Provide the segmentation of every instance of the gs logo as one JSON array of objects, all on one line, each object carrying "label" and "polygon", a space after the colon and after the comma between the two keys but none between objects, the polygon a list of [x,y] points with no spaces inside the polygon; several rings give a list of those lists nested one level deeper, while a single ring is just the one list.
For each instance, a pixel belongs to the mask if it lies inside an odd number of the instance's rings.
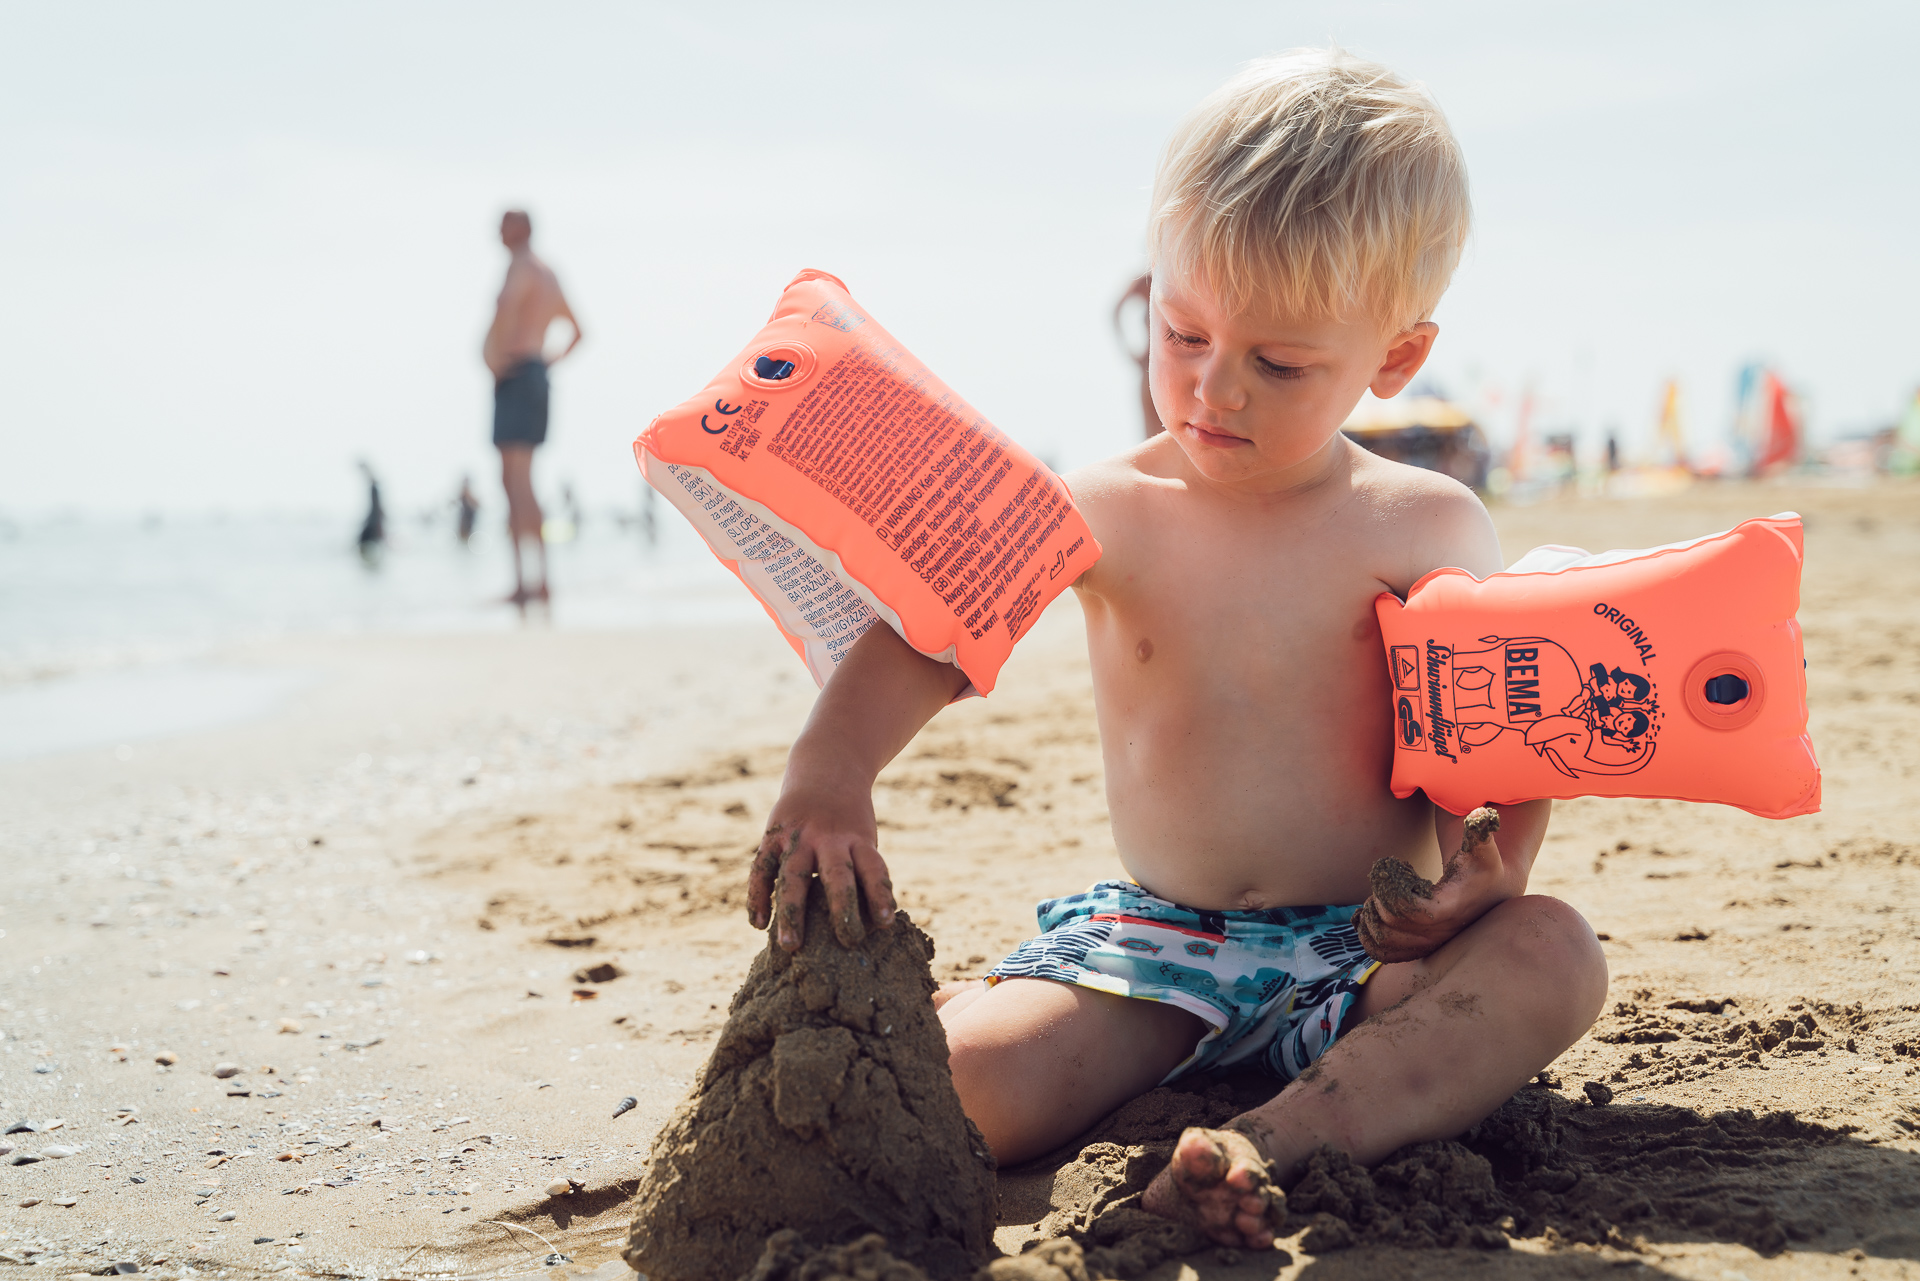
[{"label": "gs logo", "polygon": [[1425,736],[1423,727],[1410,699],[1402,695],[1397,701],[1397,713],[1399,724],[1399,734],[1402,745],[1408,748],[1418,748]]}]

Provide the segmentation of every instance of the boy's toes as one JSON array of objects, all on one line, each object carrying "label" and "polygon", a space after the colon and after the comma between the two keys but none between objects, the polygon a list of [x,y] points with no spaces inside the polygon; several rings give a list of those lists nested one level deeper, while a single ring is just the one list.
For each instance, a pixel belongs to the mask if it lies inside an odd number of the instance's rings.
[{"label": "boy's toes", "polygon": [[1249,1138],[1236,1131],[1195,1128],[1184,1130],[1168,1165],[1154,1180],[1143,1197],[1142,1207],[1151,1213],[1191,1225],[1221,1244],[1259,1248],[1271,1243],[1283,1197],[1268,1179],[1266,1160]]},{"label": "boy's toes", "polygon": [[1190,1191],[1202,1190],[1222,1182],[1231,1170],[1230,1156],[1222,1140],[1229,1136],[1224,1132],[1191,1127],[1183,1131],[1170,1162],[1169,1168],[1184,1188]]},{"label": "boy's toes", "polygon": [[1233,1225],[1245,1246],[1254,1249],[1262,1249],[1271,1246],[1280,1216],[1275,1210],[1275,1205],[1262,1198],[1253,1198],[1250,1205],[1245,1199],[1234,1217]]}]

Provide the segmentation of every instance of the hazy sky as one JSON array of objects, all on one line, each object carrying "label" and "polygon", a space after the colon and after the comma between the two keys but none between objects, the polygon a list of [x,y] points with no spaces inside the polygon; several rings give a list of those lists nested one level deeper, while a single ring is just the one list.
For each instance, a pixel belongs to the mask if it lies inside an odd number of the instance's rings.
[{"label": "hazy sky", "polygon": [[501,207],[524,204],[587,329],[587,344],[555,373],[555,425],[538,471],[545,491],[568,479],[588,502],[629,501],[639,485],[627,444],[653,414],[695,392],[763,321],[780,287],[803,265],[827,269],[961,393],[1017,438],[1069,467],[1121,447],[1137,432],[1131,376],[1107,325],[1113,295],[1139,267],[1146,192],[1159,148],[1178,117],[1250,56],[1333,39],[1430,85],[1463,141],[1475,189],[1476,235],[1443,308],[1433,374],[1458,395],[1538,389],[1545,421],[1648,434],[1664,379],[1679,376],[1696,441],[1724,430],[1738,363],[1767,357],[1807,396],[1816,431],[1831,435],[1891,421],[1920,378],[1920,95],[1911,73],[1920,9],[1912,4],[1054,4],[880,5],[376,4],[0,4],[0,443],[0,514],[346,508],[358,501],[352,460],[372,459],[402,509],[444,500],[465,469],[493,487],[489,381],[477,354],[505,258],[494,236]]}]

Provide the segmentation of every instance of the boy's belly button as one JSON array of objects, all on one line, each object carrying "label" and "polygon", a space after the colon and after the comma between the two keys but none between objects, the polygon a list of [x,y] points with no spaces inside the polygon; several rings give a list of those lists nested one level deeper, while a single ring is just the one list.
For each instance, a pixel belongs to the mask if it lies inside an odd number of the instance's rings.
[{"label": "boy's belly button", "polygon": [[1136,649],[1137,658],[1143,663],[1151,659],[1154,649],[1151,639],[1143,638],[1139,643]]}]

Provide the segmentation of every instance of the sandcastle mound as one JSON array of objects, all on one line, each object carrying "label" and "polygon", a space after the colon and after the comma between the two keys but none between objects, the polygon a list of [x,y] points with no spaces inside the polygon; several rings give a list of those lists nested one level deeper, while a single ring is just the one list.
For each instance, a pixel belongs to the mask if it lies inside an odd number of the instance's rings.
[{"label": "sandcastle mound", "polygon": [[[845,1245],[809,1249],[795,1232],[784,1230],[769,1238],[755,1268],[740,1281],[929,1281],[922,1270],[895,1258],[879,1235],[869,1235]],[[994,1259],[974,1273],[972,1281],[1097,1281],[1088,1269],[1081,1247],[1071,1240],[1058,1239],[1039,1243],[1018,1257]]]},{"label": "sandcastle mound", "polygon": [[932,942],[904,913],[851,949],[836,941],[822,888],[816,883],[809,898],[805,946],[791,956],[769,943],[753,964],[694,1090],[655,1140],[624,1260],[653,1281],[732,1281],[753,1269],[770,1234],[790,1228],[816,1248],[881,1234],[893,1256],[939,1279],[967,1276],[992,1250],[996,1205],[993,1163],[985,1143],[962,1111],[947,1067],[948,1045],[930,1001]]}]

